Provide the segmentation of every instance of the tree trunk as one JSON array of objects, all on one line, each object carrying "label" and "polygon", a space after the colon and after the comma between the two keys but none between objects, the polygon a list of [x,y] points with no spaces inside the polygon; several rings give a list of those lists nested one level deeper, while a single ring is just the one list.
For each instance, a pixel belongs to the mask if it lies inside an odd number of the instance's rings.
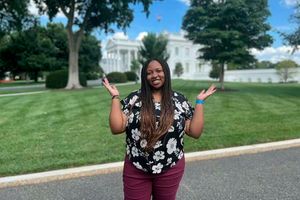
[{"label": "tree trunk", "polygon": [[221,67],[220,72],[219,81],[221,85],[221,90],[224,91],[225,90],[224,85],[224,69],[225,63],[224,62],[220,64],[220,69]]},{"label": "tree trunk", "polygon": [[34,71],[34,82],[37,83],[38,81],[38,72],[36,71]]},{"label": "tree trunk", "polygon": [[79,31],[74,34],[72,31],[72,30],[67,29],[69,52],[69,63],[68,78],[68,82],[66,88],[67,89],[78,89],[82,88],[82,87],[79,81],[79,68],[78,64],[79,58],[79,49],[81,41],[83,35],[81,31]]}]

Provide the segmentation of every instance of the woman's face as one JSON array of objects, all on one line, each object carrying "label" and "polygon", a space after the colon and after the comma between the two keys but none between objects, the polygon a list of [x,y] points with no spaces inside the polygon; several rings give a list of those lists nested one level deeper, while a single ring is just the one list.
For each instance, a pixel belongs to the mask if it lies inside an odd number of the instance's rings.
[{"label": "woman's face", "polygon": [[146,71],[147,73],[147,80],[149,84],[150,84],[153,89],[159,89],[164,85],[165,79],[165,75],[163,69],[161,65],[158,61],[154,60],[149,63],[149,64]]}]

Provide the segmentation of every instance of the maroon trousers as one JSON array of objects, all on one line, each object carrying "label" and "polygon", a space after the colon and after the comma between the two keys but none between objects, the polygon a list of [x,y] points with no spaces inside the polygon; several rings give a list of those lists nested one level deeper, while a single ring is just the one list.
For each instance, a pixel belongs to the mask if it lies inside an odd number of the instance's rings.
[{"label": "maroon trousers", "polygon": [[152,195],[153,200],[175,200],[177,191],[184,172],[185,165],[185,161],[184,157],[176,163],[176,165],[165,171],[160,174],[152,174],[146,173],[141,170],[137,169],[127,157],[125,159],[123,173],[123,180],[124,200],[150,200]]}]

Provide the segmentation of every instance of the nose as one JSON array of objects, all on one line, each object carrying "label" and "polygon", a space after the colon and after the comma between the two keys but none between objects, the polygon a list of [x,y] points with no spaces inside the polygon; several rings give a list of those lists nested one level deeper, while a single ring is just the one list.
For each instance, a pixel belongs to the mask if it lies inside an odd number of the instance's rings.
[{"label": "nose", "polygon": [[157,72],[153,72],[152,77],[155,78],[159,75],[158,74]]}]

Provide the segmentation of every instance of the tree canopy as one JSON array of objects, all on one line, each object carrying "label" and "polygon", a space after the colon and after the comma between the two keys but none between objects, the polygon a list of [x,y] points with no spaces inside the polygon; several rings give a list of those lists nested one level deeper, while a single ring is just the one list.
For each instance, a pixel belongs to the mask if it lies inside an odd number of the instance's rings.
[{"label": "tree canopy", "polygon": [[157,36],[155,33],[150,33],[142,39],[142,46],[139,50],[139,54],[140,56],[139,61],[143,66],[148,60],[156,58],[167,61],[169,57],[169,55],[167,52],[167,45],[168,41],[166,37],[165,36],[161,34]]},{"label": "tree canopy", "polygon": [[295,10],[294,14],[291,15],[291,20],[296,23],[296,29],[293,31],[289,33],[281,33],[284,39],[287,44],[292,46],[293,48],[292,54],[293,53],[299,49],[300,41],[300,3],[298,0],[296,3]]},{"label": "tree canopy", "polygon": [[23,26],[27,23],[33,22],[32,21],[32,16],[30,16],[28,11],[27,8],[29,4],[30,0],[1,0],[0,3],[0,38],[4,36],[7,33],[13,30],[21,30]]},{"label": "tree canopy", "polygon": [[191,5],[184,17],[182,28],[187,31],[187,38],[198,44],[203,45],[199,50],[201,59],[217,61],[221,65],[220,74],[220,81],[224,90],[224,66],[228,63],[250,63],[255,61],[254,56],[250,54],[250,48],[262,49],[271,44],[272,40],[271,36],[266,33],[270,30],[270,26],[266,21],[270,13],[268,9],[267,0],[221,0],[217,1],[213,0],[204,0],[200,1],[196,0],[192,0]]},{"label": "tree canopy", "polygon": [[291,79],[295,73],[294,68],[299,67],[299,65],[295,62],[291,60],[284,60],[279,62],[275,65],[275,69],[276,68],[278,74],[282,80],[282,81],[286,83],[290,77]]},{"label": "tree canopy", "polygon": [[[51,71],[63,69],[67,69],[68,63],[68,55],[67,34],[63,24],[48,23],[46,27],[43,27],[38,24],[26,30],[7,34],[3,40],[0,49],[0,73],[3,77],[4,72],[9,71],[14,75],[25,72],[31,74],[37,82],[37,75],[42,71]],[[94,74],[94,76],[100,73],[99,62],[101,55],[101,51],[98,40],[93,36],[89,34],[83,35],[83,45],[81,45],[79,58],[80,66],[80,71],[88,75]]]},{"label": "tree canopy", "polygon": [[149,11],[149,7],[152,3],[153,0],[116,0],[110,1],[88,0],[64,0],[60,1],[54,0],[33,0],[38,6],[40,13],[47,13],[50,19],[54,18],[60,10],[67,18],[66,30],[67,30],[69,54],[69,77],[66,89],[81,88],[78,77],[78,55],[84,33],[92,31],[94,28],[98,28],[107,32],[113,32],[112,25],[124,29],[129,26],[129,25],[133,19],[133,10],[131,6],[133,4],[141,3],[143,6],[143,11],[148,15]]}]

